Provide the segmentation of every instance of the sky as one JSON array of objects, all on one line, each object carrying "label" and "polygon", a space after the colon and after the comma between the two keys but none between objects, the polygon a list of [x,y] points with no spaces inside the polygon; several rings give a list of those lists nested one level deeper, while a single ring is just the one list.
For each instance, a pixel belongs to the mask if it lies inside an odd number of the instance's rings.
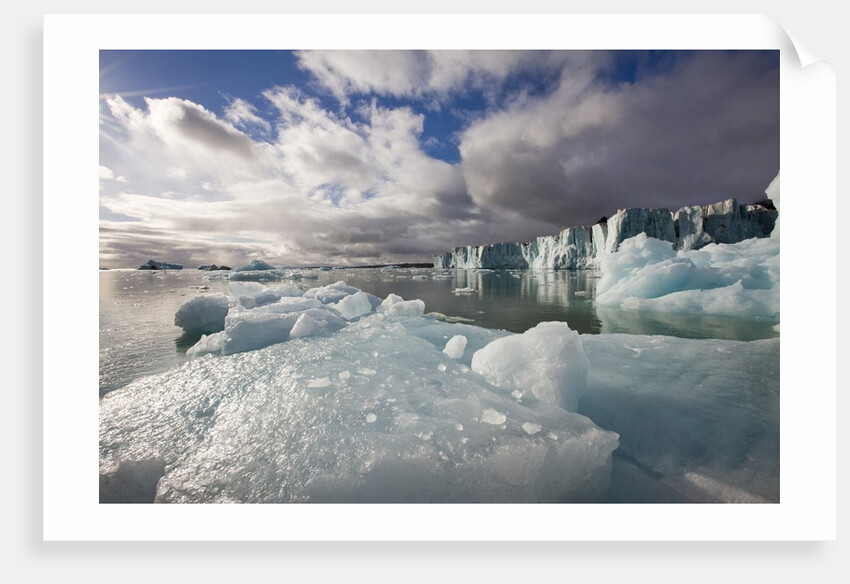
[{"label": "sky", "polygon": [[677,208],[735,198],[744,203],[765,199],[764,190],[779,171],[779,51],[198,51],[109,51],[100,51],[99,149],[100,266],[137,267],[150,259],[191,266],[213,263],[235,267],[259,258],[280,266],[381,264],[431,261],[432,255],[463,245],[529,240],[573,226],[589,225],[626,207]]}]

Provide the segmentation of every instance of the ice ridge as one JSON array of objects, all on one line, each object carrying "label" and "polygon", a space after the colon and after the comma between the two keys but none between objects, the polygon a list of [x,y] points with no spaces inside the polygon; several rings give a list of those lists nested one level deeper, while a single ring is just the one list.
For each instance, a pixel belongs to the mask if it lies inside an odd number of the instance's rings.
[{"label": "ice ridge", "polygon": [[[623,241],[640,234],[673,244],[673,249],[686,251],[699,249],[713,243],[737,243],[748,239],[769,237],[778,223],[778,210],[769,201],[751,204],[741,204],[734,197],[720,202],[706,205],[686,206],[674,212],[664,209],[634,208],[620,209],[610,218],[601,220],[592,226],[568,227],[556,235],[539,237],[532,242],[504,242],[491,244],[462,246],[433,256],[434,268],[575,269],[595,268],[603,255],[617,251]],[[779,200],[778,175],[766,192],[769,198]]]}]

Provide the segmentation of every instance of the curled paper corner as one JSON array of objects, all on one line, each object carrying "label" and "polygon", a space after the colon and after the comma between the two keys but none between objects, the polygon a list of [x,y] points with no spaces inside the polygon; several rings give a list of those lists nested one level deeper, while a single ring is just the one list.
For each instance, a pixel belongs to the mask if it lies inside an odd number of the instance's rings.
[{"label": "curled paper corner", "polygon": [[781,37],[778,43],[779,47],[783,50],[791,52],[796,56],[802,70],[816,63],[828,64],[827,62],[812,51],[795,36],[790,33],[778,20],[768,17],[766,17],[776,29],[777,36]]},{"label": "curled paper corner", "polygon": [[786,31],[788,37],[793,49],[797,55],[799,61],[802,68],[805,68],[812,64],[824,61],[818,57],[796,38]]}]

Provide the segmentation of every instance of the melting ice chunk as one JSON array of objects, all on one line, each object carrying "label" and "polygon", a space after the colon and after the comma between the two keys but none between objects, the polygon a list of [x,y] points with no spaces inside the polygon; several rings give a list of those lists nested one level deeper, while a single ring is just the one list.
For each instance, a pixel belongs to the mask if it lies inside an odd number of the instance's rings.
[{"label": "melting ice chunk", "polygon": [[385,312],[395,303],[403,301],[402,297],[396,294],[391,293],[382,302],[377,308],[377,312]]},{"label": "melting ice chunk", "polygon": [[341,315],[348,320],[352,320],[365,314],[371,312],[372,308],[369,298],[362,290],[341,299],[335,306]]},{"label": "melting ice chunk", "polygon": [[455,335],[447,342],[443,352],[450,357],[454,359],[460,359],[463,355],[463,353],[467,344],[467,338],[462,335]]},{"label": "melting ice chunk", "polygon": [[413,300],[401,301],[395,303],[386,310],[387,314],[395,316],[415,317],[422,316],[424,312],[425,306],[424,301],[417,299]]},{"label": "melting ice chunk", "polygon": [[223,330],[225,326],[225,319],[229,310],[229,301],[226,295],[222,294],[197,295],[182,305],[175,314],[174,324],[182,328],[186,331],[201,333],[213,333]]},{"label": "melting ice chunk", "polygon": [[487,408],[482,414],[481,418],[481,422],[492,425],[500,425],[505,423],[507,419],[506,415],[491,408]]},{"label": "melting ice chunk", "polygon": [[511,392],[520,391],[523,397],[531,397],[548,404],[557,405],[572,411],[576,410],[579,398],[587,385],[588,362],[579,335],[563,322],[543,322],[522,334],[504,337],[493,341],[473,355],[471,363],[472,370],[482,375],[490,383]]},{"label": "melting ice chunk", "polygon": [[532,435],[536,434],[542,430],[542,426],[540,424],[531,422],[524,422],[521,427],[527,434]]}]

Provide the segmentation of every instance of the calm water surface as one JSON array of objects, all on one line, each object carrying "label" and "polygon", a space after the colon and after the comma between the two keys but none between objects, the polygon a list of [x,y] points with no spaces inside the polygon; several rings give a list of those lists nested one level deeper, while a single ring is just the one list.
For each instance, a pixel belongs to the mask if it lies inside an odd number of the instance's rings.
[{"label": "calm water surface", "polygon": [[[296,278],[280,280],[282,284],[297,285],[305,289],[341,281],[382,298],[393,292],[407,299],[419,298],[425,302],[426,312],[436,312],[474,325],[520,333],[546,320],[565,321],[581,334],[622,333],[744,340],[774,337],[773,322],[695,315],[679,315],[626,311],[597,307],[593,302],[599,271],[468,270],[363,268],[358,269],[309,270],[295,272]],[[195,294],[226,292],[227,273],[190,270],[164,271],[104,270],[99,272],[100,286],[100,396],[140,377],[164,371],[186,360],[185,351],[198,340],[198,336],[187,336],[173,322],[175,311]],[[473,292],[461,293],[457,290],[472,288]]]}]

